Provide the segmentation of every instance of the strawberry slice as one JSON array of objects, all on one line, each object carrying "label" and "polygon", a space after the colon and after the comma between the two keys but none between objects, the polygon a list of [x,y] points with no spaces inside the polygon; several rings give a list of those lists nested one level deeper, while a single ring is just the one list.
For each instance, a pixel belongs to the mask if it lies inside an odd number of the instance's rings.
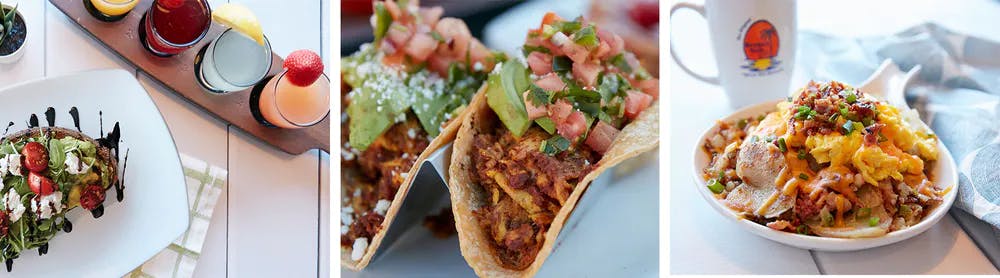
[{"label": "strawberry slice", "polygon": [[302,87],[308,86],[314,83],[320,76],[323,72],[324,66],[319,55],[312,51],[308,50],[296,50],[288,55],[284,62],[283,66],[286,70],[285,77],[293,84]]}]

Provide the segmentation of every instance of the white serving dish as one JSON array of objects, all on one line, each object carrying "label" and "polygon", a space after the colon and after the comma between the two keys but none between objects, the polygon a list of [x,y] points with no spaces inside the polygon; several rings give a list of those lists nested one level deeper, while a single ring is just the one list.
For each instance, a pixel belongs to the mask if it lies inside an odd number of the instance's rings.
[{"label": "white serving dish", "polygon": [[160,113],[147,93],[131,73],[123,70],[99,70],[21,83],[0,90],[0,123],[14,122],[8,134],[26,128],[30,114],[37,114],[41,126],[47,126],[44,113],[49,106],[55,108],[55,126],[75,129],[73,120],[68,112],[73,106],[78,108],[82,132],[94,138],[101,137],[101,117],[103,117],[103,133],[107,135],[118,121],[121,134],[119,172],[126,163],[125,153],[128,149],[127,166],[124,171],[125,196],[123,202],[118,202],[114,190],[108,191],[103,216],[95,220],[88,211],[77,208],[66,215],[73,225],[72,233],[59,232],[50,242],[47,256],[39,256],[36,249],[23,251],[20,258],[14,260],[13,272],[0,271],[0,277],[121,277],[165,248],[188,228],[189,217],[185,180],[173,139]]},{"label": "white serving dish", "polygon": [[[901,230],[891,232],[881,237],[871,238],[850,239],[809,236],[775,230],[742,218],[716,199],[707,187],[707,182],[703,177],[701,172],[710,162],[710,156],[702,150],[702,143],[719,129],[717,124],[704,132],[693,149],[693,171],[694,185],[699,193],[716,211],[745,229],[765,238],[781,243],[805,249],[825,251],[854,251],[892,244],[915,236],[927,230],[945,216],[953,204],[958,192],[958,176],[953,158],[942,142],[938,141],[939,156],[933,172],[934,182],[939,188],[951,187],[943,198],[943,203],[935,208],[917,225]],[[861,87],[862,91],[879,89],[888,91],[871,95],[887,96],[890,102],[898,106],[897,101],[902,99],[901,94],[909,78],[915,74],[916,69],[904,74],[890,61],[886,61]],[[782,100],[774,100],[741,109],[720,121],[731,122],[743,118],[761,115],[775,111],[776,104]]]}]

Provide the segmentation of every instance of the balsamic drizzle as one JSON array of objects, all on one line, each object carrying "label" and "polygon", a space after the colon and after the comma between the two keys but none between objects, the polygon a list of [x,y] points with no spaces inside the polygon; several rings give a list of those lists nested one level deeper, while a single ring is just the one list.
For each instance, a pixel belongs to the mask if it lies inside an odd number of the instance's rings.
[{"label": "balsamic drizzle", "polygon": [[11,126],[12,127],[14,124],[14,122],[9,122],[7,126],[4,131],[3,135],[6,135],[8,132]]},{"label": "balsamic drizzle", "polygon": [[73,120],[75,126],[79,132],[83,132],[82,131],[80,127],[79,113],[78,108],[74,106],[69,110],[69,114],[70,114]]},{"label": "balsamic drizzle", "polygon": [[39,124],[38,119],[36,114],[31,114],[30,119],[29,117],[28,127],[30,128],[39,127]]},{"label": "balsamic drizzle", "polygon": [[128,156],[130,149],[126,149],[126,153],[124,161],[122,167],[121,180],[116,180],[115,185],[117,200],[122,203],[124,196],[124,191],[125,187],[123,182],[125,178],[125,175],[127,167]]},{"label": "balsamic drizzle", "polygon": [[55,109],[52,107],[48,107],[45,113],[45,117],[49,127],[54,127],[55,125]]}]

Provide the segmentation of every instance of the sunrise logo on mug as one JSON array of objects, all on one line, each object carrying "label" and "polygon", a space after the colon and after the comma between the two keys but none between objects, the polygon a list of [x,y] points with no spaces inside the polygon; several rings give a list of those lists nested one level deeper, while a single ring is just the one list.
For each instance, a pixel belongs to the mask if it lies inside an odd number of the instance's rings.
[{"label": "sunrise logo on mug", "polygon": [[[743,51],[747,61],[747,64],[741,67],[748,70],[743,76],[762,75],[767,75],[782,71],[781,61],[777,59],[778,53],[780,49],[780,41],[778,32],[774,26],[768,20],[758,20],[750,24],[746,31],[742,33]],[[751,22],[748,19],[747,23]]]}]

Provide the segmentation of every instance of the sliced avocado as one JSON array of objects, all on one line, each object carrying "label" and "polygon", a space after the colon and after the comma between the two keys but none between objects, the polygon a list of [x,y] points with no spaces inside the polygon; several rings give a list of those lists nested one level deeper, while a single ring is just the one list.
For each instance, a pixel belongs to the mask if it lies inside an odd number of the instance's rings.
[{"label": "sliced avocado", "polygon": [[554,122],[551,118],[547,117],[543,117],[535,120],[535,124],[536,123],[549,134],[554,134],[556,131],[556,127]]},{"label": "sliced avocado", "polygon": [[350,118],[349,129],[350,127],[349,142],[352,147],[363,151],[383,132],[390,127],[393,121],[391,114],[378,111],[376,101],[370,98],[371,94],[357,94],[350,105],[347,108],[347,113]]},{"label": "sliced avocado", "polygon": [[513,135],[519,138],[530,126],[532,122],[528,117],[527,112],[521,94],[527,90],[530,84],[527,69],[520,63],[516,61],[509,61],[502,65],[500,74],[491,74],[488,79],[487,98],[487,102],[490,107]]}]

